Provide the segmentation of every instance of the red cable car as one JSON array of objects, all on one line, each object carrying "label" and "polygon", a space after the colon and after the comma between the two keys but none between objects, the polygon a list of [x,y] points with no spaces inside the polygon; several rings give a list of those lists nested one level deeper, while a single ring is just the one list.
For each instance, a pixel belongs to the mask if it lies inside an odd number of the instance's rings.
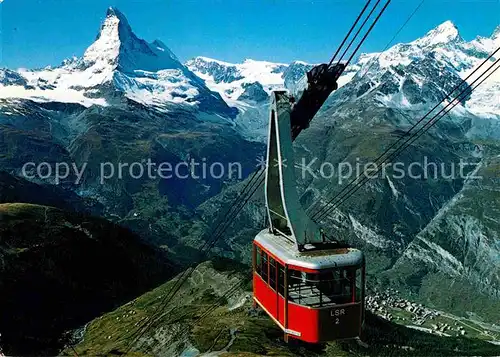
[{"label": "red cable car", "polygon": [[316,343],[342,339],[354,338],[360,336],[364,316],[364,260],[361,251],[348,248],[336,248],[298,253],[294,252],[294,246],[266,230],[257,236],[254,242],[254,272],[253,276],[254,300],[274,321],[285,332],[285,340],[290,336],[311,343]]},{"label": "red cable car", "polygon": [[292,103],[286,91],[273,91],[272,98],[267,153],[265,196],[269,227],[260,232],[253,241],[253,295],[254,303],[260,306],[284,332],[285,340],[291,337],[310,343],[315,343],[359,337],[364,323],[365,265],[364,255],[361,251],[345,246],[338,242],[329,240],[322,230],[309,218],[301,207],[295,185],[294,161],[292,143],[292,129],[293,125],[290,121]]}]

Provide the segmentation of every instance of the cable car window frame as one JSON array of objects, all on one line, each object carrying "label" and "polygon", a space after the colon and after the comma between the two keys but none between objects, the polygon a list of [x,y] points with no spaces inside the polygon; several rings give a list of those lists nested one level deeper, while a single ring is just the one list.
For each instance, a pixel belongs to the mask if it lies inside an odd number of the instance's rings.
[{"label": "cable car window frame", "polygon": [[285,269],[284,265],[261,248],[255,245],[255,273],[262,278],[265,283],[276,292],[278,292],[284,298],[284,293]]},{"label": "cable car window frame", "polygon": [[261,268],[262,260],[262,250],[260,247],[256,246],[254,246],[255,262],[255,272],[260,276],[261,276],[261,272],[262,266]]},{"label": "cable car window frame", "polygon": [[261,266],[261,273],[260,275],[266,284],[269,284],[269,257],[267,253],[263,250],[262,249],[262,254],[261,259],[262,257]]},{"label": "cable car window frame", "polygon": [[277,291],[277,261],[273,257],[269,256],[269,278],[268,283],[269,287],[275,291]]},{"label": "cable car window frame", "polygon": [[[356,293],[357,289],[356,277],[358,270],[361,277],[363,274],[363,265],[357,265],[359,266],[335,268],[321,270],[317,273],[309,273],[296,269],[289,269],[288,278],[288,301],[302,306],[306,306],[314,308],[330,307],[338,305],[361,303],[363,293],[361,292],[359,298]],[[335,288],[340,287],[340,293],[333,293],[324,287],[325,283],[341,284]],[[333,272],[333,278],[329,280],[321,277]],[[361,290],[362,288],[363,278],[361,278],[360,285]]]},{"label": "cable car window frame", "polygon": [[278,294],[284,298],[285,296],[285,268],[282,264],[278,262],[278,287],[277,285],[278,290]]},{"label": "cable car window frame", "polygon": [[260,276],[268,286],[269,283],[268,279],[269,271],[269,256],[266,251],[265,251],[259,247],[256,247],[255,270],[256,274]]}]

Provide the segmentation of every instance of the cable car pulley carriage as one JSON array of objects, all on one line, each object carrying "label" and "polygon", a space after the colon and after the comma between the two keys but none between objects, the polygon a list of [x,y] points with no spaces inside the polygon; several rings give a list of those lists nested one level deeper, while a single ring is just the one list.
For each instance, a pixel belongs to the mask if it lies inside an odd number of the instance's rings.
[{"label": "cable car pulley carriage", "polygon": [[342,64],[331,67],[324,64],[312,69],[307,75],[308,86],[296,104],[286,91],[276,91],[272,93],[267,151],[267,161],[265,187],[266,204],[269,227],[258,233],[253,243],[253,299],[274,321],[284,331],[285,341],[290,337],[312,343],[359,337],[364,321],[364,298],[365,260],[362,252],[328,239],[321,228],[308,217],[301,206],[295,186],[294,161],[292,142],[302,129],[307,128],[311,120],[333,90],[337,89],[337,81],[344,68]]}]

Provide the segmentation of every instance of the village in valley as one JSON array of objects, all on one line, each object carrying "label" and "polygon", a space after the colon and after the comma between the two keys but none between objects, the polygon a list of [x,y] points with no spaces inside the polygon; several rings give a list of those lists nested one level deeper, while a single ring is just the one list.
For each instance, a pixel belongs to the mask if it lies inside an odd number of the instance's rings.
[{"label": "village in valley", "polygon": [[389,321],[404,325],[410,328],[442,336],[463,336],[483,339],[494,344],[500,344],[500,326],[495,324],[489,324],[479,320],[472,315],[468,317],[460,317],[424,306],[424,305],[407,300],[398,296],[398,291],[391,289],[381,292],[376,292],[367,296],[366,301],[366,307],[373,313]]}]

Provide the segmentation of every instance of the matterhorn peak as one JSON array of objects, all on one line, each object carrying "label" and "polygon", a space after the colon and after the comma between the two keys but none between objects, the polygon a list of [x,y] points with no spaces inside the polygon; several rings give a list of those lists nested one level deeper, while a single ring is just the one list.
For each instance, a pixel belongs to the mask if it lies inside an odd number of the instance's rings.
[{"label": "matterhorn peak", "polygon": [[115,17],[126,21],[126,17],[124,15],[118,8],[112,6],[108,8],[106,16],[109,17]]},{"label": "matterhorn peak", "polygon": [[448,20],[438,26],[427,33],[424,37],[420,38],[413,42],[423,47],[432,46],[440,44],[445,44],[451,42],[456,41],[461,39],[458,29],[453,22]]},{"label": "matterhorn peak", "polygon": [[90,63],[101,62],[105,62],[110,65],[117,65],[118,57],[122,44],[124,40],[132,40],[135,36],[125,16],[116,8],[110,7],[107,11],[106,17],[102,24],[98,35],[95,42],[87,49],[84,55],[84,61]]},{"label": "matterhorn peak", "polygon": [[123,34],[127,32],[132,32],[132,29],[126,17],[118,8],[114,7],[109,7],[107,10],[106,17],[103,24],[101,28],[101,33],[104,29],[109,28],[104,25],[112,25],[109,27],[113,27],[113,25],[118,25],[118,34]]},{"label": "matterhorn peak", "polygon": [[114,7],[109,7],[96,40],[86,51],[83,58],[85,63],[89,65],[117,69],[124,72],[132,72],[139,70],[155,72],[164,69],[175,69],[183,67],[175,56],[159,39],[150,44],[135,35],[124,14]]}]

